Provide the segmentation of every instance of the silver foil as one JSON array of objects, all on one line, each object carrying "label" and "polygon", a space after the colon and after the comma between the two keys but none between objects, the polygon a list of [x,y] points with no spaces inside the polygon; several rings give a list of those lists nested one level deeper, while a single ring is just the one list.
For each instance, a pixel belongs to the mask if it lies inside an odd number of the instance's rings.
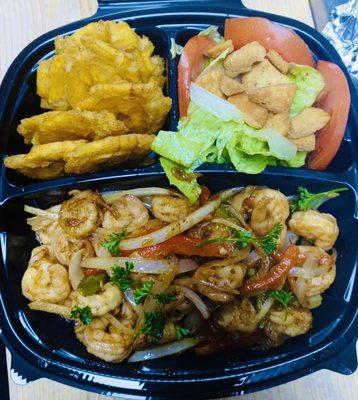
[{"label": "silver foil", "polygon": [[323,30],[323,33],[333,45],[339,53],[352,77],[357,89],[358,87],[358,0],[350,0],[348,2],[335,7],[330,16],[330,21]]}]

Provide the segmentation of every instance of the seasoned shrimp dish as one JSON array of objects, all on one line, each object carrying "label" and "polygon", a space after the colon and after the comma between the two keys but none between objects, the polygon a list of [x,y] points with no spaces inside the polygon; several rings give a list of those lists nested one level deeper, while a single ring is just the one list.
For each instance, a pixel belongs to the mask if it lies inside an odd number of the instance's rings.
[{"label": "seasoned shrimp dish", "polygon": [[281,345],[285,340],[308,332],[314,323],[311,310],[321,305],[323,293],[335,282],[337,253],[334,248],[339,232],[336,217],[317,210],[324,201],[338,196],[342,188],[315,194],[300,186],[297,194],[288,196],[273,188],[254,186],[232,188],[213,194],[202,185],[199,200],[192,204],[180,193],[171,189],[151,187],[100,193],[92,190],[71,191],[67,200],[46,210],[25,205],[25,211],[33,215],[27,220],[40,244],[33,249],[22,279],[22,290],[31,310],[53,313],[74,322],[74,334],[90,354],[108,362],[135,362],[172,355],[193,348],[197,355],[203,356],[242,347],[270,348]]}]

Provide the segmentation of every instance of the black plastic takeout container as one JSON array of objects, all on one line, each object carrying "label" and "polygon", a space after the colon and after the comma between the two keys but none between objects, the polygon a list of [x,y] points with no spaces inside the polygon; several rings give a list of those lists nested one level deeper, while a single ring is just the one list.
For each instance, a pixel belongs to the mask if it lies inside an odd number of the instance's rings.
[{"label": "black plastic takeout container", "polygon": [[[44,377],[89,390],[132,398],[212,398],[245,393],[277,385],[324,368],[346,374],[352,373],[357,367],[356,347],[358,295],[356,273],[358,253],[357,192],[358,106],[357,97],[349,77],[346,73],[351,88],[352,104],[345,138],[335,159],[325,172],[274,167],[256,176],[241,175],[228,166],[203,166],[201,182],[215,192],[224,188],[254,184],[277,188],[287,195],[294,194],[300,184],[312,191],[321,191],[343,186],[350,189],[323,206],[322,211],[331,212],[337,217],[341,233],[337,242],[338,259],[336,282],[324,295],[323,305],[314,311],[313,328],[308,334],[289,340],[280,348],[267,350],[241,350],[200,359],[191,352],[175,357],[133,364],[126,363],[110,364],[90,356],[74,336],[72,323],[53,315],[28,310],[26,301],[21,292],[21,278],[26,267],[31,250],[37,243],[25,220],[24,203],[45,208],[62,201],[71,188],[92,188],[98,190],[124,189],[145,186],[167,186],[168,183],[157,161],[149,167],[128,169],[124,168],[42,182],[30,180],[1,167],[0,214],[0,240],[2,257],[0,261],[0,318],[2,339],[13,354],[12,367],[29,381]],[[303,38],[317,58],[335,62],[346,71],[336,51],[324,37],[313,29],[299,22],[286,18],[246,9],[239,1],[156,1],[126,2],[101,0],[96,15],[44,34],[24,49],[10,67],[0,88],[0,124],[2,153],[13,154],[26,150],[21,137],[15,131],[20,119],[42,112],[36,92],[36,70],[38,61],[53,54],[53,40],[58,35],[69,34],[88,23],[102,19],[125,20],[140,33],[147,35],[154,43],[157,53],[166,58],[167,72],[166,92],[173,98],[173,106],[166,123],[166,128],[175,129],[178,119],[177,82],[177,58],[172,60],[170,56],[171,37],[182,46],[192,36],[209,25],[217,25],[222,31],[225,18],[239,16],[262,16],[292,28]]]}]

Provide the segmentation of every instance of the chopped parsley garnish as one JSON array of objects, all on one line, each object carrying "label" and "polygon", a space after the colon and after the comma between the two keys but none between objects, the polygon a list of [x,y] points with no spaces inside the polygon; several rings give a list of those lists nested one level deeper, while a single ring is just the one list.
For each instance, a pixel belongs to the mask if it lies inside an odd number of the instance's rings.
[{"label": "chopped parsley garnish", "polygon": [[290,302],[294,300],[294,295],[290,292],[283,290],[273,290],[269,292],[269,297],[274,299],[280,303],[286,310]]},{"label": "chopped parsley garnish", "polygon": [[282,229],[282,224],[277,223],[270,231],[267,235],[260,237],[255,237],[251,232],[242,230],[235,230],[234,236],[229,238],[221,237],[214,239],[207,240],[197,245],[199,247],[203,247],[210,243],[218,243],[227,242],[234,243],[237,248],[240,249],[246,248],[249,244],[257,243],[261,247],[262,247],[266,254],[270,254],[274,252],[277,246],[277,241]]},{"label": "chopped parsley garnish", "polygon": [[347,188],[339,188],[324,192],[318,193],[311,193],[305,188],[301,186],[297,188],[298,194],[296,198],[291,201],[290,208],[291,212],[298,211],[305,211],[309,209],[316,209],[322,205],[326,201],[333,198],[338,197],[340,192],[348,190]]},{"label": "chopped parsley garnish", "polygon": [[164,317],[160,311],[157,310],[152,312],[144,312],[144,323],[142,328],[140,332],[147,335],[150,342],[154,343],[158,343],[162,338],[164,333],[165,321]]},{"label": "chopped parsley garnish", "polygon": [[91,323],[93,319],[92,311],[91,310],[89,306],[87,306],[83,308],[77,306],[77,307],[72,308],[70,317],[81,321],[83,324],[87,325]]},{"label": "chopped parsley garnish", "polygon": [[134,297],[136,304],[142,304],[150,293],[150,289],[151,290],[154,283],[154,281],[153,280],[149,280],[146,282],[144,282],[142,286],[138,288],[134,291]]},{"label": "chopped parsley garnish", "polygon": [[168,304],[177,300],[175,295],[171,293],[167,293],[163,292],[164,293],[159,293],[154,295],[154,298],[157,303],[164,305]]},{"label": "chopped parsley garnish", "polygon": [[119,245],[121,241],[125,239],[128,235],[127,229],[123,229],[120,233],[117,233],[113,232],[107,239],[107,240],[101,243],[101,246],[106,249],[114,256],[119,256],[120,254]]},{"label": "chopped parsley garnish", "polygon": [[280,235],[282,230],[282,225],[278,223],[274,225],[274,226],[269,232],[267,235],[261,237],[257,237],[256,240],[258,244],[262,247],[266,254],[270,254],[274,252],[276,249],[277,245],[277,241]]},{"label": "chopped parsley garnish", "polygon": [[132,262],[125,262],[125,267],[121,267],[117,265],[116,264],[112,266],[112,275],[110,279],[112,283],[113,284],[118,286],[122,292],[132,287],[134,283],[133,279],[131,277],[131,273],[134,268],[134,266]]},{"label": "chopped parsley garnish", "polygon": [[175,330],[176,338],[179,340],[186,336],[190,335],[188,334],[190,333],[188,329],[178,326],[180,325],[175,325]]}]

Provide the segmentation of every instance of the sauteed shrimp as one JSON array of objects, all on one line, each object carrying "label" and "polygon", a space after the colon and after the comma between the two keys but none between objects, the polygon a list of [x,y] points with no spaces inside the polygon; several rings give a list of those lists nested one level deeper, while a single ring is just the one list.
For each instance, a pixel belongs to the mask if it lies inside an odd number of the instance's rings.
[{"label": "sauteed shrimp", "polygon": [[71,192],[72,198],[46,211],[27,206],[26,210],[36,215],[29,222],[41,244],[33,250],[22,281],[23,295],[32,301],[31,309],[51,312],[75,320],[75,336],[83,343],[89,353],[107,362],[120,362],[129,357],[129,361],[146,359],[147,354],[167,354],[173,348],[186,349],[198,345],[198,355],[210,354],[222,347],[216,344],[223,341],[230,347],[242,339],[253,345],[268,347],[279,346],[283,341],[309,332],[314,316],[310,310],[319,306],[323,300],[322,295],[334,282],[336,274],[336,252],[333,247],[339,233],[337,222],[333,215],[320,213],[312,206],[322,203],[322,194],[317,194],[319,201],[307,201],[307,197],[287,197],[280,191],[269,188],[250,186],[246,188],[230,189],[213,196],[205,189],[207,196],[193,205],[175,192],[158,188],[146,188],[103,195],[89,190]]}]

